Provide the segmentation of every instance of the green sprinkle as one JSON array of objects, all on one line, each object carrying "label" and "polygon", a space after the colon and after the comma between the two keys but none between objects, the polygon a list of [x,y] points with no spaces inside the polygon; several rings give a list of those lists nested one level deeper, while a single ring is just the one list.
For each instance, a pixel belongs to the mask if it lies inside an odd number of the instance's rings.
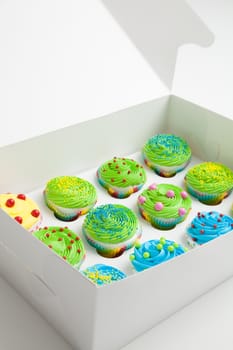
[{"label": "green sprinkle", "polygon": [[149,258],[150,257],[150,253],[148,252],[144,252],[143,255],[144,258]]},{"label": "green sprinkle", "polygon": [[163,249],[163,245],[160,243],[156,245],[156,247],[158,250],[162,250]]},{"label": "green sprinkle", "polygon": [[173,252],[175,250],[174,246],[170,245],[171,246],[167,246],[169,247],[167,248],[169,252]]},{"label": "green sprinkle", "polygon": [[136,241],[135,246],[136,248],[140,248],[141,247],[141,243],[138,241]]},{"label": "green sprinkle", "polygon": [[180,247],[179,246],[179,244],[175,242],[174,241],[173,246],[176,248]]},{"label": "green sprinkle", "polygon": [[133,261],[135,258],[135,254],[134,256],[133,254],[129,256],[130,261]]}]

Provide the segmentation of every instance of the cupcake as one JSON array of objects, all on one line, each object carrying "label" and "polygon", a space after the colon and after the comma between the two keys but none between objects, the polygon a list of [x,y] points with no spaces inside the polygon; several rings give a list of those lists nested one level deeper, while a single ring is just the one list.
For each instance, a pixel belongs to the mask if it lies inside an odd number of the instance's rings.
[{"label": "cupcake", "polygon": [[163,177],[172,177],[177,173],[183,170],[188,164],[191,158],[191,150],[189,146],[185,140],[180,137],[170,134],[158,134],[149,139],[146,143],[143,148],[143,156],[145,164],[152,169],[159,175]]},{"label": "cupcake", "polygon": [[205,243],[227,233],[233,231],[233,219],[230,217],[216,211],[212,211],[208,212],[199,212],[188,227],[187,229],[187,233],[186,237],[188,245],[192,248]]},{"label": "cupcake", "polygon": [[190,194],[204,204],[213,205],[219,204],[223,199],[229,195],[233,188],[233,174],[232,170],[225,166],[221,164],[212,162],[205,162],[197,165],[191,168],[187,173],[185,177],[185,182],[187,190]]},{"label": "cupcake", "polygon": [[83,233],[90,245],[94,247],[99,254],[105,257],[111,258],[119,256],[126,250],[134,246],[136,242],[141,236],[141,228],[136,214],[131,210],[123,205],[115,204],[106,204],[95,208],[90,211],[85,218],[83,225]]},{"label": "cupcake", "polygon": [[39,208],[35,202],[24,194],[14,194],[9,193],[5,194],[0,194],[0,208],[3,210],[11,217],[23,227],[30,232],[38,229],[42,219],[41,213]]},{"label": "cupcake", "polygon": [[146,181],[146,174],[143,166],[138,163],[132,159],[120,158],[114,157],[114,158],[106,162],[100,166],[97,172],[98,181],[108,192],[112,197],[121,198],[125,198],[131,195],[131,194],[140,190]]},{"label": "cupcake", "polygon": [[188,214],[191,209],[191,200],[189,195],[181,188],[177,186],[170,184],[151,184],[148,188],[144,190],[138,198],[138,205],[141,216],[146,220],[151,223],[152,226],[159,229],[166,230],[174,228],[178,224],[185,220]]},{"label": "cupcake", "polygon": [[83,179],[73,176],[62,176],[51,179],[47,184],[44,193],[44,198],[47,205],[54,213],[55,217],[61,220],[66,221],[72,221],[76,219],[80,216],[86,214],[95,204],[97,200],[97,193],[95,187],[89,182]]},{"label": "cupcake", "polygon": [[160,264],[173,258],[184,253],[187,250],[177,243],[173,241],[167,240],[162,237],[158,240],[156,239],[145,242],[142,244],[137,244],[134,249],[134,253],[130,255],[130,260],[135,270],[139,272],[154,266]]},{"label": "cupcake", "polygon": [[82,271],[82,274],[86,277],[92,282],[97,285],[100,286],[112,283],[125,278],[126,276],[123,272],[118,269],[114,267],[102,264],[96,264]]},{"label": "cupcake", "polygon": [[85,251],[84,246],[80,238],[72,231],[66,227],[51,226],[42,228],[32,234],[34,236],[44,243],[47,247],[51,249],[58,255],[68,262],[72,266],[77,269],[79,268],[85,257]]}]

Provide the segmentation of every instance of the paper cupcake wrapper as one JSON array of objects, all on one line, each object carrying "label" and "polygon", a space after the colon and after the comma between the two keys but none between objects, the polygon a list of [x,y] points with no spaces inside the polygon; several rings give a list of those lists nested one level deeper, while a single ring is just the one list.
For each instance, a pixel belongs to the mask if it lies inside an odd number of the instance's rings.
[{"label": "paper cupcake wrapper", "polygon": [[177,166],[165,166],[156,164],[151,161],[152,160],[147,159],[145,155],[143,153],[143,158],[146,165],[152,169],[160,176],[165,177],[167,178],[172,177],[183,170],[189,163],[190,161],[190,159],[182,164]]},{"label": "paper cupcake wrapper", "polygon": [[91,209],[94,207],[95,203],[92,204],[83,208],[64,208],[57,205],[56,205],[47,199],[45,195],[44,196],[46,204],[50,210],[51,209],[54,213],[55,217],[63,221],[72,221],[76,220],[79,216],[84,215]]},{"label": "paper cupcake wrapper", "polygon": [[188,213],[184,216],[180,216],[176,218],[167,218],[169,219],[163,218],[153,217],[147,214],[143,209],[139,207],[139,210],[142,217],[147,221],[151,223],[151,225],[162,230],[168,230],[173,228],[178,224],[184,221],[188,214]]},{"label": "paper cupcake wrapper", "polygon": [[201,202],[208,205],[214,205],[218,204],[231,193],[232,190],[226,191],[220,194],[210,194],[202,192],[200,192],[194,189],[186,182],[186,188],[189,193],[190,194]]},{"label": "paper cupcake wrapper", "polygon": [[138,185],[125,187],[125,188],[122,187],[112,186],[107,183],[101,178],[99,176],[98,171],[97,174],[98,181],[102,187],[104,187],[112,197],[120,199],[126,198],[130,196],[132,194],[139,191],[143,186],[144,185],[143,183]]}]

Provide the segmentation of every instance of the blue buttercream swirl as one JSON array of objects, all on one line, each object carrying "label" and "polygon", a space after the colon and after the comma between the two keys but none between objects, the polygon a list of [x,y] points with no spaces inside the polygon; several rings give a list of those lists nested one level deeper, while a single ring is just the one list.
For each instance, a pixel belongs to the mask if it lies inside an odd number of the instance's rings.
[{"label": "blue buttercream swirl", "polygon": [[208,212],[199,212],[195,218],[192,221],[190,225],[187,230],[187,234],[191,237],[193,241],[200,245],[205,243],[220,236],[229,232],[233,230],[233,219],[229,216],[220,213],[216,211],[212,211]]},{"label": "blue buttercream swirl", "polygon": [[136,271],[142,271],[146,269],[154,266],[164,262],[184,253],[187,250],[177,243],[173,241],[167,240],[162,237],[158,240],[151,240],[147,241],[142,244],[138,244],[134,249],[134,253],[130,255],[130,259]]}]

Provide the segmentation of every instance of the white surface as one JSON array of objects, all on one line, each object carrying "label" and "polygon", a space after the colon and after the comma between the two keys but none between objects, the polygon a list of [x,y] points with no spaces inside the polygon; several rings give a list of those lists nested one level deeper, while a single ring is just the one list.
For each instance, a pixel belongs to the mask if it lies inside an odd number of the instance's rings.
[{"label": "white surface", "polygon": [[[89,54],[82,57],[79,69],[76,65],[77,59],[81,59],[77,48],[73,46],[76,38],[63,35],[63,23],[72,27],[69,15],[71,10],[74,17],[75,27],[80,1],[76,3],[74,11],[70,6],[75,2],[67,2],[65,7],[61,1],[56,1],[58,8],[54,7],[55,1],[44,1],[32,6],[30,1],[20,2],[9,0],[0,2],[1,29],[0,40],[0,64],[1,122],[1,144],[6,144],[45,132],[54,126],[58,128],[77,121],[93,117],[95,113],[101,114],[109,112],[109,108],[117,109],[155,97],[156,86],[161,88],[161,84],[141,56],[129,42],[121,37],[118,42],[119,46],[109,39],[109,31],[102,30],[89,32],[88,26],[79,34],[81,38],[87,36],[91,39],[94,32],[102,43],[102,48],[106,46],[100,38],[104,37],[110,47],[104,51],[111,55],[113,64],[109,62],[107,57],[103,64],[103,58],[99,53],[99,43],[98,39],[94,52],[88,47]],[[163,350],[174,349],[184,350],[189,349],[232,349],[233,297],[233,279],[231,279],[172,317],[128,346],[124,350],[154,349],[156,347]],[[200,104],[207,105],[205,97],[209,96],[208,107],[232,117],[233,105],[231,94],[232,88],[232,20],[232,0],[227,0],[189,0],[189,2],[214,33],[216,40],[210,52],[194,47],[188,49],[192,64],[183,61],[182,73],[182,84],[191,79]],[[5,350],[26,349],[71,349],[4,281],[0,280],[0,348]],[[81,6],[91,6],[92,11],[86,16],[78,17],[89,24],[97,21],[95,3],[85,0]],[[123,56],[119,56],[119,48],[124,40],[128,42],[123,46],[127,53]],[[185,85],[177,86],[177,93],[186,96]],[[202,72],[203,82],[197,81],[197,69]],[[92,54],[98,57],[98,65],[93,67]],[[65,47],[68,40],[68,49],[62,50],[59,45]],[[91,103],[85,96],[91,92]],[[58,31],[60,36],[54,39]],[[177,70],[182,71],[178,63]],[[101,66],[105,73],[101,75]]]}]

